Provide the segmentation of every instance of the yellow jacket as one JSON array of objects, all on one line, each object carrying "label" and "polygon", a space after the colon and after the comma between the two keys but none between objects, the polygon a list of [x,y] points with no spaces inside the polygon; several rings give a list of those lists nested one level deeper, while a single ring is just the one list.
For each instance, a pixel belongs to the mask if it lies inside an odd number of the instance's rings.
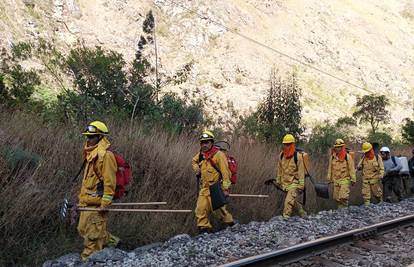
[{"label": "yellow jacket", "polygon": [[356,182],[356,177],[354,161],[352,157],[348,154],[347,154],[345,160],[341,161],[335,157],[331,155],[329,160],[328,169],[327,180],[336,184],[348,184],[351,182]]},{"label": "yellow jacket", "polygon": [[86,162],[79,199],[79,206],[94,206],[107,207],[112,203],[112,199],[115,192],[116,184],[116,178],[117,164],[113,153],[107,150],[110,145],[109,140],[105,137],[100,140],[98,144],[92,147],[87,147],[85,144],[84,153]]},{"label": "yellow jacket", "polygon": [[[200,189],[199,195],[210,196],[209,187],[220,179],[220,173],[213,167],[209,161],[204,159],[199,163],[199,157],[200,153],[197,153],[192,160],[192,168],[196,175],[201,174]],[[215,163],[215,165],[220,171],[222,175],[222,188],[225,190],[229,189],[231,184],[230,177],[230,172],[226,155],[221,151],[217,151],[213,156],[211,160]]]},{"label": "yellow jacket", "polygon": [[382,179],[384,175],[384,167],[382,159],[380,156],[376,156],[371,160],[367,159],[369,158],[363,157],[363,158],[359,164],[359,166],[362,166],[363,182],[370,183],[375,183]]},{"label": "yellow jacket", "polygon": [[276,179],[277,183],[281,186],[283,190],[287,191],[295,188],[304,189],[304,180],[305,174],[303,156],[301,153],[295,152],[297,155],[297,164],[295,163],[294,156],[288,159],[284,157],[280,159],[282,157],[282,153],[280,153],[279,158],[277,169],[277,175]]}]

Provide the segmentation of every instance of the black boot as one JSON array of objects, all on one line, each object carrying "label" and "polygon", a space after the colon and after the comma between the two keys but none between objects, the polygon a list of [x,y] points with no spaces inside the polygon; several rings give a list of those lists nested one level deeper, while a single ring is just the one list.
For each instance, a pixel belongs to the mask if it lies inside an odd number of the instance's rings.
[{"label": "black boot", "polygon": [[208,234],[211,233],[211,229],[209,228],[198,228],[198,234],[200,235],[206,233]]}]

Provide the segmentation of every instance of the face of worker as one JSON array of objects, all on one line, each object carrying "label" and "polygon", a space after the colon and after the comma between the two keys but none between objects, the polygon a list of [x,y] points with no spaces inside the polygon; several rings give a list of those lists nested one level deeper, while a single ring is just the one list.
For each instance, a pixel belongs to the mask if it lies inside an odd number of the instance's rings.
[{"label": "face of worker", "polygon": [[211,140],[203,140],[205,141],[200,141],[200,148],[202,152],[206,152],[210,150],[211,149],[213,145],[213,141]]},{"label": "face of worker", "polygon": [[289,147],[293,144],[291,143],[286,143],[282,145],[284,146],[282,147],[287,148]]},{"label": "face of worker", "polygon": [[100,136],[98,135],[88,135],[87,138],[87,146],[92,146],[96,145],[99,141],[100,140]]},{"label": "face of worker", "polygon": [[335,152],[338,153],[342,150],[342,147],[334,147]]},{"label": "face of worker", "polygon": [[381,156],[383,160],[388,160],[390,157],[390,153],[388,152],[380,152]]}]

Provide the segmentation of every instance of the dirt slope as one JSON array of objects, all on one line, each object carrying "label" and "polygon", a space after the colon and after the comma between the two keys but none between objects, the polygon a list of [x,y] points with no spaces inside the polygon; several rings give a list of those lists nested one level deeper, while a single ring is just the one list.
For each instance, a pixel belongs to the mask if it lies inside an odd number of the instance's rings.
[{"label": "dirt slope", "polygon": [[[304,119],[309,125],[324,119],[336,118],[351,113],[351,107],[355,102],[355,96],[366,94],[371,91],[385,94],[393,100],[392,115],[396,123],[412,115],[414,80],[414,5],[411,0],[389,0],[385,1],[371,0],[334,0],[330,1],[306,0],[205,0],[201,1],[177,0],[134,1],[130,0],[2,0],[0,4],[0,45],[9,47],[13,42],[43,37],[66,49],[81,41],[88,45],[99,45],[122,52],[128,59],[132,59],[145,15],[150,8],[155,13],[157,40],[163,77],[171,77],[186,64],[190,63],[191,69],[185,82],[180,84],[165,83],[165,89],[180,92],[188,91],[191,96],[205,98],[211,109],[225,110],[229,106],[243,112],[255,107],[267,88],[267,80],[272,66],[278,67],[282,76],[286,71],[297,70],[304,89]],[[364,88],[360,89],[321,73],[244,38],[234,32],[244,35],[319,69]],[[230,119],[230,112],[216,111],[212,115]],[[197,11],[198,15],[188,9]]]}]

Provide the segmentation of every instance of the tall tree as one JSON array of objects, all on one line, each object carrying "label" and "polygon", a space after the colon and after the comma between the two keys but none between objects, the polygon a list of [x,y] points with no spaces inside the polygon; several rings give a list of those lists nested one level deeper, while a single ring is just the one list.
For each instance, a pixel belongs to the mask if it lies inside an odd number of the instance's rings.
[{"label": "tall tree", "polygon": [[300,99],[302,91],[298,83],[296,73],[289,73],[287,78],[283,81],[278,75],[277,70],[272,69],[270,76],[270,85],[266,97],[259,105],[257,111],[246,118],[242,119],[244,131],[253,136],[263,139],[267,142],[280,141],[283,136],[287,133],[291,133],[298,136],[304,131],[301,125],[301,115],[302,107]]},{"label": "tall tree", "polygon": [[387,108],[389,106],[389,102],[388,98],[384,95],[378,95],[373,94],[369,95],[366,95],[362,97],[357,97],[356,110],[353,114],[353,117],[361,123],[369,123],[370,125],[372,134],[375,134],[378,129],[380,123],[387,123],[390,118],[390,114]]}]

